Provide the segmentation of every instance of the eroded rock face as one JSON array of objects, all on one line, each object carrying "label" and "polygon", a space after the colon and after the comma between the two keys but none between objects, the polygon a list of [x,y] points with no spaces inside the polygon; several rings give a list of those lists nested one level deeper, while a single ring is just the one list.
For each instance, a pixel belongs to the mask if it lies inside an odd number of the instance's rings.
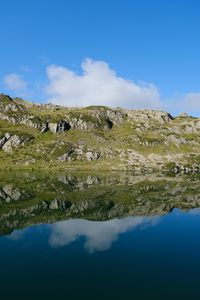
[{"label": "eroded rock face", "polygon": [[95,160],[99,159],[100,155],[100,153],[95,151],[88,151],[85,153],[85,157],[88,161]]},{"label": "eroded rock face", "polygon": [[181,144],[187,144],[187,142],[185,138],[181,137],[177,137],[176,135],[172,134],[168,136],[167,136],[164,142],[165,145],[169,145],[170,143],[175,145],[175,146],[179,148]]},{"label": "eroded rock face", "polygon": [[152,120],[157,121],[162,124],[169,122],[174,119],[172,117],[169,113],[165,112],[152,110],[142,109],[138,109],[140,110],[126,110],[127,115],[129,120],[147,121],[145,122],[150,121]]},{"label": "eroded rock face", "polygon": [[127,116],[126,112],[122,111],[124,110],[116,109],[111,109],[108,108],[104,109],[94,109],[90,112],[93,117],[96,118],[100,125],[101,123],[105,124],[103,126],[104,129],[110,129],[115,125],[119,125],[123,123],[126,120]]},{"label": "eroded rock face", "polygon": [[182,125],[185,126],[185,132],[190,133],[199,133],[200,131],[200,120],[194,120],[196,121],[184,122],[183,121]]},{"label": "eroded rock face", "polygon": [[123,123],[125,118],[127,117],[127,114],[122,111],[106,110],[105,115],[109,121],[111,121],[114,125],[118,125]]},{"label": "eroded rock face", "polygon": [[69,123],[71,128],[73,129],[77,129],[83,131],[85,131],[97,128],[97,124],[94,123],[90,121],[86,121],[81,118],[81,115],[79,119],[77,118],[72,118],[68,117],[66,118]]},{"label": "eroded rock face", "polygon": [[69,161],[80,160],[85,160],[89,161],[93,160],[97,160],[100,158],[101,154],[100,152],[93,149],[89,149],[84,147],[73,144],[72,144],[69,150],[69,147],[67,151],[67,152],[59,156],[58,159],[59,162]]},{"label": "eroded rock face", "polygon": [[63,201],[59,199],[55,199],[48,205],[50,206],[48,206],[50,210],[66,210],[70,208],[72,204],[71,202],[67,200],[63,200]]},{"label": "eroded rock face", "polygon": [[25,199],[30,199],[32,195],[26,191],[25,190],[21,190],[14,185],[12,184],[6,184],[0,188],[0,203],[7,203],[24,200]]},{"label": "eroded rock face", "polygon": [[54,134],[63,132],[69,130],[71,128],[70,124],[65,121],[61,120],[56,123],[48,123],[48,127],[50,131]]},{"label": "eroded rock face", "polygon": [[123,112],[119,110],[117,110],[101,107],[88,107],[86,112],[83,113],[80,109],[80,111],[70,112],[65,115],[65,119],[70,125],[72,129],[77,129],[83,131],[89,131],[95,129],[104,129],[102,130],[112,129],[113,125],[118,125],[123,123],[126,117],[126,113]]},{"label": "eroded rock face", "polygon": [[2,147],[2,149],[3,151],[8,153],[12,152],[13,148],[17,148],[19,145],[23,143],[23,139],[16,135],[11,136],[7,141],[6,141]]},{"label": "eroded rock face", "polygon": [[50,203],[49,208],[54,210],[59,208],[59,203],[57,199],[55,199]]},{"label": "eroded rock face", "polygon": [[12,152],[14,148],[18,148],[20,145],[24,145],[24,143],[29,141],[33,138],[31,136],[27,136],[23,135],[20,136],[16,134],[12,135],[8,132],[2,137],[1,136],[0,143],[0,149],[7,153],[11,153]]}]

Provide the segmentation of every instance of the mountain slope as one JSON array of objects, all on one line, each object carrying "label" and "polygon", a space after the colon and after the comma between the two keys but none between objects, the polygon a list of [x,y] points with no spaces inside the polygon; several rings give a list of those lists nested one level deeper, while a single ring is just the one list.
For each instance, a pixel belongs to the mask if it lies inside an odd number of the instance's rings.
[{"label": "mountain slope", "polygon": [[136,110],[116,109],[100,106],[93,106],[82,108],[68,108],[51,104],[41,105],[25,101],[19,98],[12,98],[0,93],[0,151],[1,167],[20,168],[49,168],[91,170],[130,170],[136,172],[147,171],[168,170],[188,172],[198,171],[200,166],[200,119],[184,114],[175,118],[166,112],[150,110]]}]

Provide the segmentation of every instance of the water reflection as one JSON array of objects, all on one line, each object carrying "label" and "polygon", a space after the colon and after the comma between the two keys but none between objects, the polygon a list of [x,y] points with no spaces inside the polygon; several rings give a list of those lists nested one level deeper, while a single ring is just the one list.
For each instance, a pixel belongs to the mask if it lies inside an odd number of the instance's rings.
[{"label": "water reflection", "polygon": [[94,222],[81,219],[72,219],[65,221],[56,223],[51,226],[51,233],[49,239],[49,244],[53,247],[59,247],[64,246],[76,241],[81,237],[84,237],[85,241],[84,243],[84,247],[89,253],[93,253],[95,251],[103,251],[107,250],[111,247],[112,243],[118,239],[120,234],[124,233],[130,230],[133,230],[137,228],[144,228],[155,225],[158,222],[159,218],[158,216],[152,216],[148,217],[128,217],[121,219],[115,219],[107,221],[98,222]]},{"label": "water reflection", "polygon": [[14,241],[18,241],[26,237],[26,233],[30,232],[29,231],[29,227],[28,227],[26,228],[25,228],[21,230],[14,230],[8,237],[8,239]]},{"label": "water reflection", "polygon": [[[123,232],[123,225],[122,218],[130,216],[137,216],[136,223],[144,222],[144,216],[166,215],[175,208],[186,210],[200,207],[200,195],[199,175],[181,176],[173,178],[157,174],[138,176],[123,173],[117,174],[109,173],[88,175],[90,174],[67,174],[27,173],[20,172],[17,174],[12,172],[8,173],[0,173],[0,235],[6,235],[11,234],[13,230],[27,227],[33,224],[44,223],[54,223],[57,221],[70,220],[68,224],[62,223],[55,227],[55,231],[59,231],[59,239],[52,238],[57,246],[74,240],[74,236],[83,237],[86,239],[85,246],[89,251],[93,251],[90,245],[91,235],[95,236],[96,232],[91,231],[87,233],[87,227],[91,227],[89,221],[82,220],[84,219],[96,221],[100,221],[102,233],[106,237],[104,231],[112,232],[113,240],[121,231],[117,232],[116,228],[120,227]],[[61,227],[65,227],[65,232],[69,232],[65,238]],[[83,219],[75,224],[70,225],[75,221],[69,219]],[[121,220],[116,221],[112,220],[117,218]],[[107,225],[109,229],[104,229]],[[104,243],[107,245],[106,238]]]},{"label": "water reflection", "polygon": [[[74,243],[78,242],[79,246],[83,247],[86,252],[91,254],[95,252],[100,252],[108,250],[112,247],[113,243],[129,232],[138,231],[141,235],[143,231],[148,229],[151,227],[156,227],[160,228],[163,223],[167,221],[170,226],[174,223],[177,227],[179,221],[183,220],[187,217],[198,216],[200,213],[200,207],[184,212],[178,209],[174,209],[171,213],[165,216],[161,215],[149,216],[136,216],[132,217],[130,216],[118,219],[117,218],[105,221],[91,221],[83,219],[72,219],[56,222],[52,224],[45,224],[35,225],[19,230],[15,230],[9,235],[7,237],[10,241],[17,242],[22,242],[28,240],[32,235],[34,233],[39,236],[45,237],[45,246],[55,250],[61,248],[67,247]],[[34,244],[34,239],[30,244],[31,248]]]},{"label": "water reflection", "polygon": [[51,224],[32,225],[21,230],[14,230],[10,235],[0,237],[0,247],[1,269],[0,275],[2,299],[28,299],[44,299],[109,299],[159,299],[198,299],[200,262],[199,258],[200,246],[200,225],[199,208],[186,212],[174,209],[170,214],[162,216],[145,216],[127,217],[105,221],[90,221],[82,219],[72,219]]},{"label": "water reflection", "polygon": [[175,178],[155,175],[143,176],[133,176],[124,173],[115,175],[111,174],[96,175],[56,174],[24,174],[19,172],[19,174],[4,173],[0,174],[0,236],[0,246],[1,270],[0,275],[2,299],[22,299],[46,299],[134,299],[198,299],[199,276],[200,264],[199,256],[200,248],[200,188],[198,176],[183,176]]},{"label": "water reflection", "polygon": [[200,215],[200,207],[196,208],[189,210],[189,212],[188,213],[192,215]]}]

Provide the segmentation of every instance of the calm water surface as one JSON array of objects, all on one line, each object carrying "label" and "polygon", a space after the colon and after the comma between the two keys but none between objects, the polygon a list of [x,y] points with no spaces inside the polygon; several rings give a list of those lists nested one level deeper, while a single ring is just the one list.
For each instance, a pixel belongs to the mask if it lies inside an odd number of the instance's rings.
[{"label": "calm water surface", "polygon": [[[19,299],[198,299],[200,292],[200,209],[196,207],[184,211],[178,208],[171,208],[168,212],[134,216],[129,213],[123,216],[99,220],[91,220],[91,213],[87,213],[87,217],[62,217],[63,220],[47,222],[51,215],[44,217],[40,210],[40,219],[31,219],[28,223],[23,220],[24,216],[20,215],[20,229],[15,229],[17,222],[12,215],[7,222],[4,218],[3,229],[11,223],[13,227],[10,232],[2,232],[0,239],[0,291],[2,300]],[[11,202],[1,205],[1,210],[11,206]],[[36,217],[32,211],[28,218]],[[165,196],[160,191],[160,198]],[[164,206],[159,202],[159,208]],[[156,211],[155,204],[152,209]],[[151,196],[151,201],[156,201]],[[195,200],[192,193],[191,199]]]},{"label": "calm water surface", "polygon": [[80,219],[69,220],[55,223],[51,225],[36,225],[20,230],[16,230],[9,236],[0,237],[0,282],[2,299],[198,299],[200,279],[200,212],[197,208],[186,213],[175,210],[167,216],[139,217],[129,217],[100,222],[93,222]]}]

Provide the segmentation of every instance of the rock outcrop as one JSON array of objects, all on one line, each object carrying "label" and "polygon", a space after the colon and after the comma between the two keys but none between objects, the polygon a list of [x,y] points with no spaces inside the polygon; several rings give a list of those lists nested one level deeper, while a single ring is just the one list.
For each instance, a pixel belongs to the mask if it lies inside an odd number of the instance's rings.
[{"label": "rock outcrop", "polygon": [[67,161],[86,160],[88,161],[97,160],[101,157],[101,153],[100,152],[93,149],[89,149],[82,146],[78,146],[74,144],[70,144],[70,146],[69,148],[69,144],[68,144],[65,151],[65,147],[63,147],[63,149],[64,153],[58,157],[58,161],[61,162]]},{"label": "rock outcrop", "polygon": [[13,150],[13,149],[17,148],[21,145],[23,145],[27,142],[31,140],[33,137],[29,135],[23,135],[12,134],[8,132],[5,133],[5,134],[1,136],[0,141],[0,149],[7,153],[11,153]]},{"label": "rock outcrop", "polygon": [[71,128],[70,124],[63,120],[59,120],[61,121],[55,122],[56,123],[50,122],[49,121],[48,126],[47,128],[54,134],[63,132],[69,130]]},{"label": "rock outcrop", "polygon": [[126,110],[127,115],[129,120],[135,120],[140,122],[142,121],[147,122],[152,121],[156,121],[162,124],[164,124],[169,122],[174,119],[173,118],[169,113],[165,112],[152,110],[144,109],[140,109],[136,110]]}]

